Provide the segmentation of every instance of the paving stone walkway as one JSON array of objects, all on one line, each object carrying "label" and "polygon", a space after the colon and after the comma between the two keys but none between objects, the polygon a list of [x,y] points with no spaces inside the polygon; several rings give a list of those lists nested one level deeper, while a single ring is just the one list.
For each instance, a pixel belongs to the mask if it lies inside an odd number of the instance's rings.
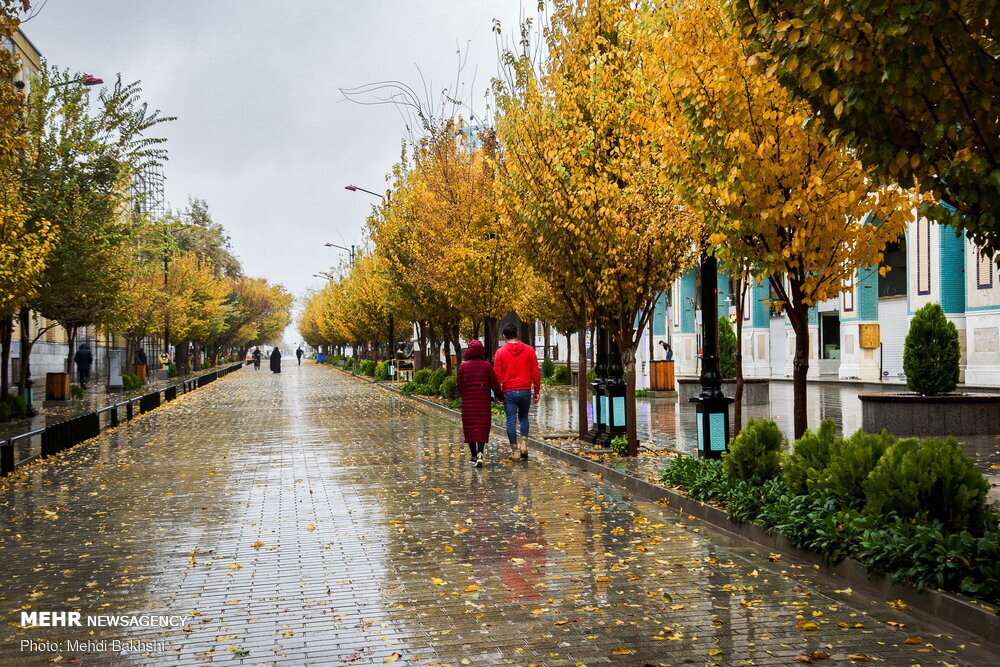
[{"label": "paving stone walkway", "polygon": [[[0,599],[5,622],[0,628],[0,664],[313,664],[589,665],[700,664],[738,665],[879,663],[889,665],[990,664],[988,654],[966,639],[934,633],[909,614],[814,581],[812,569],[767,559],[655,506],[637,505],[599,480],[539,458],[515,463],[496,455],[484,469],[469,468],[459,428],[373,386],[325,367],[286,365],[282,375],[243,370],[42,464],[34,465],[0,483]],[[87,616],[184,616],[176,627],[20,627],[21,611],[78,611]]]}]

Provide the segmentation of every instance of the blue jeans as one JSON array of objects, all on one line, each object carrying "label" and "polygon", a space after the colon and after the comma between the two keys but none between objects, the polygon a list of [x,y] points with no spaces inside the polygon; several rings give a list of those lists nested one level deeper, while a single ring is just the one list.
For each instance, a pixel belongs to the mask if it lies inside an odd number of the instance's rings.
[{"label": "blue jeans", "polygon": [[520,421],[520,433],[522,437],[527,437],[529,429],[528,413],[531,402],[531,389],[504,391],[504,406],[506,417],[506,427],[509,443],[514,444],[518,443],[516,426],[516,422]]}]

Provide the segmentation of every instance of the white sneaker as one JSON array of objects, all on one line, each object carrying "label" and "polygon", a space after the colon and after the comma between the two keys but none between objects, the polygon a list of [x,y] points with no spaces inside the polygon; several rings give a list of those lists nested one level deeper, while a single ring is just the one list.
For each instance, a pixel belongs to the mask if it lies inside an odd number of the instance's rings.
[{"label": "white sneaker", "polygon": [[483,454],[482,452],[478,453],[478,454],[474,464],[475,467],[483,467],[484,459]]},{"label": "white sneaker", "polygon": [[479,467],[480,462],[478,458],[472,458],[469,463],[473,467]]}]

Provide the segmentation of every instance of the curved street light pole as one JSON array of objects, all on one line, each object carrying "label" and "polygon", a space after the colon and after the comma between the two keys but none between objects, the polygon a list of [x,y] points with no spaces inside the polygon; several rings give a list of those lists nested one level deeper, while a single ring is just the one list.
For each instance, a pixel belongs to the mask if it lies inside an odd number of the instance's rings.
[{"label": "curved street light pole", "polygon": [[[389,371],[389,377],[394,379],[395,373],[395,367],[394,363],[395,353],[395,343],[394,316],[392,312],[389,313],[389,336],[388,343]],[[345,189],[353,192],[360,191],[379,197],[388,205],[391,204],[391,191],[387,191],[386,196],[351,184],[346,186]],[[342,247],[327,243],[326,245],[336,247]],[[352,247],[352,265],[353,263],[353,245]]]}]

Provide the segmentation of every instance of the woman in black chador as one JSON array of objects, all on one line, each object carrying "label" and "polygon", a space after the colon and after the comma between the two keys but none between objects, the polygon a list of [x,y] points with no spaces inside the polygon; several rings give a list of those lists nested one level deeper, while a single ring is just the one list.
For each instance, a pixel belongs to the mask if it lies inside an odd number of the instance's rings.
[{"label": "woman in black chador", "polygon": [[277,373],[281,373],[281,354],[279,349],[275,347],[272,352],[270,356],[270,368],[272,372]]}]

